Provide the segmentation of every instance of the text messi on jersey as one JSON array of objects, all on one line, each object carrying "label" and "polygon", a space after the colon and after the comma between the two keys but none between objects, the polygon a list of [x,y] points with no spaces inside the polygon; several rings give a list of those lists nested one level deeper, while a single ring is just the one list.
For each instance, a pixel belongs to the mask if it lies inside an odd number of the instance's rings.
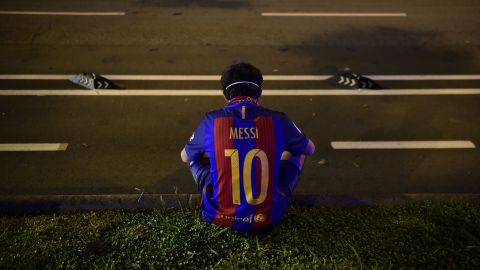
[{"label": "text messi on jersey", "polygon": [[232,139],[258,139],[258,129],[255,127],[231,127],[230,129],[230,133],[229,138]]}]

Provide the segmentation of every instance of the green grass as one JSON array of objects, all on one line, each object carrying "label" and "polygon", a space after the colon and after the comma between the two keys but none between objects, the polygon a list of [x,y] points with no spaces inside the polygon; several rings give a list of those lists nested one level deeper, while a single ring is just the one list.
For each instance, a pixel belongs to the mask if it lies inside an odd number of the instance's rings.
[{"label": "green grass", "polygon": [[79,268],[179,269],[200,268],[233,269],[387,269],[409,268],[438,269],[452,268],[480,269],[480,204],[440,204],[426,203],[397,206],[342,207],[338,206],[304,207],[290,207],[286,218],[278,227],[268,233],[258,235],[238,232],[208,224],[200,220],[198,208],[184,208],[65,213],[61,214],[16,217],[8,216],[0,217],[0,269]]}]

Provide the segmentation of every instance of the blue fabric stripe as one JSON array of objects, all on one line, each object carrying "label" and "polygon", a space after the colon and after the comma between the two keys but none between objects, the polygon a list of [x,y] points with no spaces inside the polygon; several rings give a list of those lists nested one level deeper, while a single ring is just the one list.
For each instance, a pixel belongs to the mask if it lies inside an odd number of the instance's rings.
[{"label": "blue fabric stripe", "polygon": [[275,143],[276,141],[275,150],[275,196],[274,203],[272,209],[272,223],[275,223],[282,219],[285,213],[285,206],[286,202],[284,197],[278,192],[279,188],[279,180],[280,162],[281,156],[286,147],[285,140],[284,132],[281,124],[277,118],[273,117],[273,121],[275,132]]},{"label": "blue fabric stripe", "polygon": [[206,220],[210,222],[210,223],[214,221],[216,214],[216,209],[218,209],[218,202],[214,200],[215,196],[218,192],[218,184],[217,186],[218,173],[216,165],[215,149],[214,134],[214,118],[210,118],[206,126],[205,137],[205,146],[206,150],[209,155],[210,162],[211,168],[210,172],[214,188],[213,192],[214,196],[213,198],[209,198],[206,193],[202,193],[203,203],[203,216]]}]

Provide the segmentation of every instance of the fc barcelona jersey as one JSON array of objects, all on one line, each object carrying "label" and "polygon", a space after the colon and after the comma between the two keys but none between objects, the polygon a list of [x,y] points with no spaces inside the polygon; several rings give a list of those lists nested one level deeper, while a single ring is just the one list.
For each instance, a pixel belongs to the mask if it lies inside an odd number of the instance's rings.
[{"label": "fc barcelona jersey", "polygon": [[202,216],[209,222],[240,230],[253,230],[265,228],[279,222],[285,214],[286,196],[279,188],[279,178],[280,160],[283,152],[288,151],[295,155],[303,155],[308,143],[308,139],[284,113],[273,111],[262,107],[251,101],[245,101],[236,103],[232,103],[221,109],[207,113],[184,148],[191,162],[201,159],[206,151],[209,157],[211,168],[211,179],[202,190]]}]

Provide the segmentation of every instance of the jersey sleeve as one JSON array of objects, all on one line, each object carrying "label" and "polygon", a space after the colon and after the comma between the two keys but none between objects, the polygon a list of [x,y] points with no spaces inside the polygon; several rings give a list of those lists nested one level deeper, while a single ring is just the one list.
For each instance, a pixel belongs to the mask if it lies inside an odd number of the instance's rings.
[{"label": "jersey sleeve", "polygon": [[286,115],[283,115],[283,125],[285,130],[285,134],[286,150],[292,153],[293,155],[298,156],[306,153],[306,149],[309,141],[308,137],[301,132],[299,128],[295,125],[293,121],[289,119]]},{"label": "jersey sleeve", "polygon": [[205,133],[206,129],[207,121],[206,117],[204,117],[199,124],[185,146],[185,150],[187,155],[191,161],[196,161],[200,159],[203,155],[205,151]]}]

